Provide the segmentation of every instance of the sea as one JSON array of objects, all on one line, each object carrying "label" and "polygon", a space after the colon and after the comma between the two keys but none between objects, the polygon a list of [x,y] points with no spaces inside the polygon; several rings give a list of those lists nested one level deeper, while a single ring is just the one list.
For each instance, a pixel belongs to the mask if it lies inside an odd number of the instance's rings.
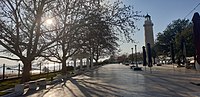
[{"label": "sea", "polygon": [[[20,65],[20,69],[21,71],[23,67],[23,66],[22,62],[13,61],[2,59],[0,59],[0,78],[2,74],[3,76],[3,64],[5,64],[5,75],[17,75],[19,71],[18,72],[19,68],[19,63]],[[43,68],[48,68],[49,70],[49,72],[58,71],[62,69],[62,64],[49,62],[45,62],[47,63],[43,63],[41,66],[41,70],[45,69]],[[42,72],[44,71],[40,71],[40,64],[36,64],[36,63],[32,65],[32,68],[31,73],[38,74],[41,72]],[[69,59],[66,63],[67,66],[74,66],[74,61],[70,60]],[[79,66],[80,64],[80,60],[76,60],[76,66]],[[86,59],[81,60],[83,61],[83,65],[86,65]],[[101,62],[109,58],[103,58],[105,59],[100,59],[99,62]],[[20,74],[22,74],[22,73],[20,70]]]},{"label": "sea", "polygon": [[[21,69],[22,71],[23,66],[22,62],[21,65],[20,63],[16,63],[17,64],[8,65],[10,64],[5,64],[5,75],[17,75],[19,71],[19,64],[20,64],[20,74],[22,74]],[[49,70],[49,72],[58,71],[62,69],[62,64],[56,63],[44,63],[46,64],[42,64],[41,67],[41,71],[42,73],[44,68],[48,68]],[[40,72],[40,64],[33,64],[32,67],[31,73],[35,74],[39,74]],[[72,61],[70,61],[65,64],[68,66],[74,66],[74,62]],[[4,74],[3,73],[3,64],[0,64],[0,75]],[[76,66],[79,66],[80,64],[79,60],[76,64]],[[83,65],[86,65],[86,61],[83,61]]]}]

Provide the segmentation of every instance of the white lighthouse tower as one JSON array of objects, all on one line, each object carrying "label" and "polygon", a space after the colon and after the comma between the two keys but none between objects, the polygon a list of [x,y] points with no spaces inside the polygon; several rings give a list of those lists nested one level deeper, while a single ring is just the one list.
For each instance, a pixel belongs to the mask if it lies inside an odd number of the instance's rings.
[{"label": "white lighthouse tower", "polygon": [[152,48],[154,45],[154,41],[153,28],[153,24],[151,20],[151,16],[147,14],[145,17],[145,21],[143,27],[144,25],[145,35],[145,45],[147,48],[147,43],[149,43]]}]

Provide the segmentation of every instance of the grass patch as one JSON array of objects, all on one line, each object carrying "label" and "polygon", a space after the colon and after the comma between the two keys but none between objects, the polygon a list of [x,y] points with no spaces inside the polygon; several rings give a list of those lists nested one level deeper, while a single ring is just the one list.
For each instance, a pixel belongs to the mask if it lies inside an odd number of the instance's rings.
[{"label": "grass patch", "polygon": [[10,93],[11,92],[0,92],[0,96],[2,96]]},{"label": "grass patch", "polygon": [[20,79],[15,79],[6,81],[0,83],[0,91],[5,90],[11,88],[15,86],[15,84],[19,84],[20,83]]},{"label": "grass patch", "polygon": [[[21,78],[14,78],[16,79],[12,79],[0,82],[0,91],[6,90],[7,89],[15,87],[16,84],[20,84]],[[53,73],[43,74],[33,75],[31,76],[31,80],[36,80],[42,78],[46,78],[48,81],[52,79],[51,78],[55,77],[56,75],[60,73],[61,72],[51,72]]]},{"label": "grass patch", "polygon": [[36,80],[42,78],[46,78],[48,81],[52,79],[51,78],[55,77],[57,74],[60,74],[60,72],[53,72],[49,73],[46,73],[38,75],[35,75],[31,76],[31,80]]}]

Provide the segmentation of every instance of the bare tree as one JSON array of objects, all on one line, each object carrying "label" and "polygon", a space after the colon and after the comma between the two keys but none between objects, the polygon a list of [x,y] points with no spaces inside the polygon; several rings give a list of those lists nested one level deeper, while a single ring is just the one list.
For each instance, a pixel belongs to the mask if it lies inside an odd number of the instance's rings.
[{"label": "bare tree", "polygon": [[117,1],[111,4],[105,4],[103,8],[101,10],[100,16],[101,14],[103,17],[103,21],[104,21],[108,24],[112,31],[113,32],[118,35],[119,35],[121,39],[126,39],[124,40],[134,42],[133,36],[135,32],[139,30],[136,25],[135,22],[139,20],[140,20],[140,11],[135,11],[133,6],[128,5],[124,5],[123,2],[119,1]]},{"label": "bare tree", "polygon": [[135,30],[138,30],[135,24],[134,24],[136,20],[139,20],[138,14],[141,12],[135,11],[134,11],[132,6],[129,6],[123,5],[123,3],[119,1],[117,1],[112,4],[106,3],[97,3],[99,4],[93,12],[88,15],[89,18],[91,18],[87,21],[90,25],[88,27],[87,33],[89,33],[87,38],[89,42],[88,43],[88,49],[91,54],[92,54],[95,61],[98,62],[100,56],[106,54],[112,54],[119,50],[117,50],[118,45],[117,41],[119,40],[119,37],[124,38],[128,41],[130,41],[134,42],[134,40],[132,37],[134,33]]},{"label": "bare tree", "polygon": [[89,41],[87,42],[88,44],[87,43],[88,50],[87,48],[88,52],[89,52],[93,55],[93,59],[97,62],[98,62],[100,56],[105,55],[109,55],[113,53],[117,50],[118,45],[117,42],[118,38],[116,34],[112,32],[112,31],[109,25],[104,21],[102,21],[102,17],[99,15],[98,14],[96,15],[92,13],[91,15],[90,13],[90,20],[89,18],[88,23],[90,23],[90,24],[87,29],[85,35],[86,33],[86,37],[87,36],[85,40]]},{"label": "bare tree", "polygon": [[[56,35],[56,29],[45,24],[48,18],[52,18],[57,16],[51,16],[52,11],[51,10],[56,8],[58,7],[54,2],[56,1],[48,0],[1,0],[0,3],[0,44],[5,48],[1,51],[9,53],[16,56],[16,58],[20,58],[18,59],[13,59],[16,60],[21,60],[24,65],[23,70],[22,77],[22,81],[20,82],[25,82],[30,80],[30,73],[32,61],[36,59],[35,58],[40,56],[43,51],[55,45],[54,42],[59,39],[58,35]],[[14,58],[11,56],[6,57],[4,56],[4,58],[10,59]]]},{"label": "bare tree", "polygon": [[55,14],[59,14],[58,18],[56,20],[60,23],[56,26],[61,27],[63,28],[57,31],[57,33],[60,33],[63,37],[63,38],[57,41],[56,44],[57,46],[47,50],[43,53],[43,57],[47,58],[46,59],[51,61],[54,62],[62,63],[62,74],[66,74],[66,62],[68,59],[70,57],[74,55],[83,51],[84,45],[84,40],[83,42],[85,27],[89,24],[86,22],[89,18],[87,16],[90,12],[91,14],[92,8],[91,3],[93,3],[93,0],[59,0],[57,3],[61,6],[52,12]]}]

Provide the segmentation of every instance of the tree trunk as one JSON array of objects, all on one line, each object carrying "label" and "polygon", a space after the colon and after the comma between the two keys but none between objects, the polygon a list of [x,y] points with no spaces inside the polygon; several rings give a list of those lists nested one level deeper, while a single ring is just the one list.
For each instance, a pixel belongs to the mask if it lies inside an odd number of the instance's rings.
[{"label": "tree trunk", "polygon": [[100,53],[98,46],[97,45],[97,50],[96,54],[97,53],[96,58],[96,62],[98,65],[99,55],[99,51]]},{"label": "tree trunk", "polygon": [[28,82],[30,80],[31,74],[30,76],[31,66],[31,61],[27,60],[22,60],[22,61],[24,65],[22,75],[21,83]]},{"label": "tree trunk", "polygon": [[62,60],[62,72],[61,70],[62,74],[62,75],[66,75],[67,71],[66,62],[66,60]]},{"label": "tree trunk", "polygon": [[95,62],[98,63],[98,59],[96,58],[94,58]]}]

